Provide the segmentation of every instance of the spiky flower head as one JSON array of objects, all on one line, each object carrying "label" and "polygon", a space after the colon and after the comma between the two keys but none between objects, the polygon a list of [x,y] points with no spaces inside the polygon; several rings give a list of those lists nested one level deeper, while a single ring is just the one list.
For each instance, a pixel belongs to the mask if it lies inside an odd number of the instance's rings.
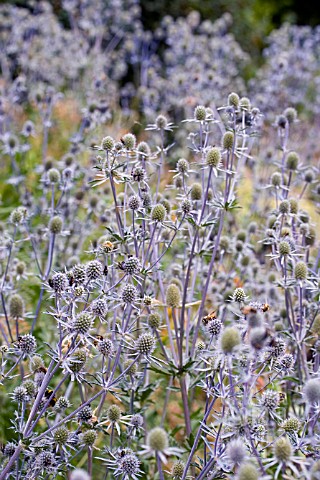
[{"label": "spiky flower head", "polygon": [[164,206],[160,203],[158,203],[152,208],[151,215],[151,219],[154,221],[159,222],[163,222],[166,216],[166,210]]},{"label": "spiky flower head", "polygon": [[292,454],[292,447],[290,442],[288,438],[284,437],[281,437],[275,442],[274,447],[274,452],[276,459],[280,462],[281,462],[285,463],[289,461]]},{"label": "spiky flower head", "polygon": [[90,430],[88,430],[81,434],[80,439],[82,444],[86,446],[93,446],[98,436],[96,431],[92,429]]},{"label": "spiky flower head", "polygon": [[166,293],[166,302],[167,306],[174,308],[178,307],[181,303],[181,295],[179,287],[176,284],[172,283],[168,286]]},{"label": "spiky flower head", "polygon": [[123,287],[121,294],[122,301],[125,303],[132,304],[136,302],[138,294],[137,290],[133,285],[129,284],[128,284]]},{"label": "spiky flower head", "polygon": [[189,214],[191,212],[192,208],[192,204],[189,199],[185,198],[187,199],[182,200],[180,207],[183,213],[185,214]]},{"label": "spiky flower head", "polygon": [[69,438],[69,431],[66,427],[62,426],[54,430],[54,434],[53,435],[54,441],[57,445],[61,446],[66,444]]},{"label": "spiky flower head", "polygon": [[162,115],[158,115],[155,121],[155,124],[158,129],[163,130],[168,127],[168,120],[166,116]]},{"label": "spiky flower head", "polygon": [[62,411],[70,407],[71,405],[70,401],[66,397],[62,396],[58,398],[56,403],[55,406],[55,410],[60,411]]},{"label": "spiky flower head", "polygon": [[134,476],[134,478],[138,478],[134,475],[137,475],[139,473],[140,469],[140,463],[141,463],[136,455],[132,453],[130,453],[120,458],[119,465],[118,469],[125,475],[125,478],[128,478],[130,476]]},{"label": "spiky flower head", "polygon": [[77,333],[81,334],[85,334],[92,328],[93,324],[93,318],[91,314],[87,312],[81,312],[73,319],[72,324],[72,330]]},{"label": "spiky flower head", "polygon": [[243,289],[241,288],[236,288],[233,293],[233,301],[240,303],[241,303],[246,299],[246,295]]},{"label": "spiky flower head", "polygon": [[228,354],[232,353],[235,348],[236,347],[240,344],[241,340],[240,334],[239,330],[235,327],[227,327],[223,332],[221,338],[221,348],[223,352],[223,353]]},{"label": "spiky flower head", "polygon": [[98,298],[92,302],[90,309],[93,314],[100,317],[104,317],[106,314],[108,309],[107,304],[105,300],[101,298]]},{"label": "spiky flower head", "polygon": [[274,187],[278,187],[280,186],[282,181],[282,177],[280,172],[274,172],[271,177],[271,183]]},{"label": "spiky flower head", "polygon": [[136,139],[135,135],[131,133],[126,133],[128,134],[123,135],[122,139],[121,139],[124,146],[127,150],[132,150],[135,148],[136,144]]},{"label": "spiky flower head", "polygon": [[133,376],[137,373],[138,367],[137,363],[133,363],[132,360],[133,359],[127,359],[124,363],[124,369],[125,369],[127,374]]},{"label": "spiky flower head", "polygon": [[104,356],[109,358],[113,356],[114,350],[114,345],[112,341],[109,339],[107,338],[100,341],[99,342],[97,347],[101,354]]},{"label": "spiky flower head", "polygon": [[137,166],[132,171],[131,176],[133,180],[137,182],[141,182],[145,179],[146,175],[146,174],[145,170],[141,167]]},{"label": "spiky flower head", "polygon": [[221,152],[219,148],[215,147],[213,147],[207,152],[206,157],[206,161],[207,165],[211,167],[216,168],[218,167],[221,161]]},{"label": "spiky flower head", "polygon": [[152,449],[156,451],[160,451],[160,452],[164,450],[168,447],[168,437],[167,433],[163,428],[159,427],[156,427],[151,430],[150,431],[147,436],[147,445]]},{"label": "spiky flower head", "polygon": [[12,318],[19,318],[23,317],[24,313],[24,302],[22,298],[19,294],[13,294],[9,299],[9,313]]},{"label": "spiky flower head", "polygon": [[40,355],[35,355],[31,357],[30,358],[29,363],[29,367],[32,373],[39,369],[45,367],[43,359]]},{"label": "spiky flower head", "polygon": [[305,280],[307,277],[307,265],[303,262],[301,261],[296,263],[294,270],[295,279],[298,280]]},{"label": "spiky flower head", "polygon": [[114,423],[120,420],[121,416],[121,409],[116,405],[111,405],[108,409],[106,415],[107,415],[107,419],[111,422]]},{"label": "spiky flower head", "polygon": [[26,388],[27,392],[29,398],[33,398],[35,396],[37,389],[37,387],[34,381],[30,379],[28,379],[23,382],[23,386]]},{"label": "spiky flower head", "polygon": [[13,390],[12,397],[15,402],[20,403],[28,401],[29,399],[28,393],[26,388],[22,385],[20,386],[18,386]]},{"label": "spiky flower head", "polygon": [[56,235],[61,233],[63,225],[63,221],[61,217],[57,216],[55,216],[51,218],[48,225],[49,230],[52,234]]},{"label": "spiky flower head", "polygon": [[56,273],[52,276],[50,284],[53,290],[57,293],[61,293],[67,289],[68,285],[68,278],[66,274],[62,273]]},{"label": "spiky flower head", "polygon": [[130,209],[134,211],[139,209],[141,205],[141,201],[139,196],[137,195],[132,195],[129,197],[128,204],[129,209]]},{"label": "spiky flower head", "polygon": [[222,138],[222,148],[226,150],[232,150],[232,149],[234,145],[234,133],[230,131],[226,131],[228,132],[225,132]]},{"label": "spiky flower head", "polygon": [[279,213],[283,215],[288,214],[290,210],[290,204],[288,200],[283,200],[279,205]]},{"label": "spiky flower head", "polygon": [[85,364],[87,360],[87,354],[85,350],[80,348],[74,351],[69,359],[68,364],[69,369],[74,373],[78,373],[81,371]]},{"label": "spiky flower head", "polygon": [[149,326],[153,329],[158,329],[161,323],[161,318],[159,314],[157,313],[151,313],[148,318],[148,322]]},{"label": "spiky flower head", "polygon": [[115,142],[113,138],[111,136],[107,136],[103,138],[101,142],[101,146],[104,150],[109,151],[113,150]]},{"label": "spiky flower head", "polygon": [[146,157],[150,156],[151,152],[150,146],[144,141],[141,141],[137,146],[137,151],[143,155],[139,155],[143,158],[147,158]]},{"label": "spiky flower head", "polygon": [[289,242],[285,241],[281,241],[279,244],[279,254],[282,256],[286,256],[290,254],[291,250],[291,248]]},{"label": "spiky flower head", "polygon": [[122,265],[122,269],[127,273],[131,275],[133,275],[137,273],[141,268],[141,264],[139,259],[137,257],[133,257],[133,256],[125,260]]},{"label": "spiky flower head", "polygon": [[79,265],[75,265],[72,269],[72,275],[76,284],[82,284],[85,282],[86,278],[86,267],[85,265],[77,264]]},{"label": "spiky flower head", "polygon": [[10,218],[10,222],[16,225],[18,225],[22,223],[25,220],[26,216],[27,213],[25,208],[20,206],[21,207],[18,207],[11,212]]},{"label": "spiky flower head", "polygon": [[291,417],[291,418],[286,419],[282,422],[281,427],[286,433],[292,433],[297,432],[299,431],[301,427],[301,423],[299,419],[295,417]]},{"label": "spiky flower head", "polygon": [[156,342],[154,336],[150,333],[146,332],[148,333],[144,333],[139,336],[135,343],[135,349],[139,354],[144,355],[149,355],[154,351]]},{"label": "spiky flower head", "polygon": [[36,460],[36,464],[39,469],[43,471],[44,470],[50,469],[55,463],[55,458],[54,454],[49,451],[42,451],[37,455]]},{"label": "spiky flower head", "polygon": [[8,457],[10,457],[15,453],[17,446],[16,444],[12,442],[8,442],[4,447],[3,452],[4,455]]},{"label": "spiky flower head", "polygon": [[182,478],[184,472],[185,464],[185,463],[180,460],[178,460],[173,463],[173,465],[171,471],[172,478],[177,480]]},{"label": "spiky flower head", "polygon": [[238,108],[239,106],[240,100],[239,95],[233,92],[229,94],[228,99],[228,104],[229,106],[233,106],[234,108]]},{"label": "spiky flower head", "polygon": [[104,268],[101,262],[97,260],[93,260],[89,262],[88,262],[86,266],[86,275],[89,280],[95,280],[101,277],[102,277]]},{"label": "spiky flower head", "polygon": [[204,121],[206,118],[206,107],[202,105],[199,105],[195,108],[194,113],[194,119],[198,121]]},{"label": "spiky flower head", "polygon": [[271,411],[275,410],[279,406],[280,400],[279,393],[273,390],[268,390],[263,393],[260,401],[261,405],[269,411]]},{"label": "spiky flower head", "polygon": [[48,172],[47,174],[48,176],[49,182],[55,184],[55,183],[59,183],[61,179],[61,175],[59,171],[55,168],[51,168]]},{"label": "spiky flower head", "polygon": [[93,413],[92,408],[87,405],[88,406],[85,406],[80,410],[78,414],[78,418],[80,421],[87,422],[92,419]]},{"label": "spiky flower head", "polygon": [[207,324],[207,329],[211,336],[217,336],[220,334],[222,327],[222,323],[220,319],[217,318],[212,320]]},{"label": "spiky flower head", "polygon": [[27,355],[31,355],[34,354],[37,348],[37,342],[34,336],[30,334],[26,334],[24,335],[19,337],[19,339],[17,343],[17,347],[19,351]]},{"label": "spiky flower head", "polygon": [[189,168],[189,164],[187,160],[183,158],[180,158],[177,163],[176,168],[178,172],[183,174],[188,172]]}]

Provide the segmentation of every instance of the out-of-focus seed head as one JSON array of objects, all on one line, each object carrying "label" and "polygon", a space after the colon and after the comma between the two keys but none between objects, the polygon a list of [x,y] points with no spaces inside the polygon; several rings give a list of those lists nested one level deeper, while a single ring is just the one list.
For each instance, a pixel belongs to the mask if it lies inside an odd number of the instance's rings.
[{"label": "out-of-focus seed head", "polygon": [[137,146],[137,150],[141,155],[142,153],[141,158],[145,159],[151,155],[151,151],[150,147],[146,142],[142,141]]},{"label": "out-of-focus seed head", "polygon": [[150,333],[146,332],[139,336],[135,343],[135,347],[134,348],[136,352],[142,355],[149,355],[154,351],[156,342],[154,336]]},{"label": "out-of-focus seed head", "polygon": [[187,160],[183,158],[180,158],[177,163],[176,168],[178,172],[183,174],[188,172],[189,168],[189,164]]},{"label": "out-of-focus seed head", "polygon": [[147,445],[152,449],[156,451],[160,451],[160,452],[164,450],[168,447],[168,437],[167,433],[163,428],[159,427],[156,427],[149,431],[149,432],[147,436]]},{"label": "out-of-focus seed head", "polygon": [[290,204],[288,200],[283,200],[279,205],[279,213],[283,215],[288,214],[290,210]]},{"label": "out-of-focus seed head", "polygon": [[70,480],[91,480],[91,477],[85,470],[77,468],[71,472],[70,476]]},{"label": "out-of-focus seed head", "polygon": [[319,480],[320,478],[320,460],[318,460],[314,462],[311,469],[311,475],[310,480]]},{"label": "out-of-focus seed head", "polygon": [[51,233],[56,235],[61,233],[63,225],[63,221],[61,217],[57,216],[54,216],[54,217],[50,219],[48,226],[49,230]]},{"label": "out-of-focus seed head", "polygon": [[296,152],[292,151],[293,152],[289,152],[286,158],[286,166],[288,169],[293,171],[297,169],[300,159],[298,154]]},{"label": "out-of-focus seed head", "polygon": [[320,403],[320,379],[318,378],[314,378],[309,380],[305,383],[303,390],[303,395],[306,402],[312,405],[314,405]]},{"label": "out-of-focus seed head", "polygon": [[290,200],[289,198],[290,209],[290,213],[294,215],[298,214],[299,207],[298,202],[296,199],[292,198]]},{"label": "out-of-focus seed head", "polygon": [[37,370],[45,367],[44,362],[41,356],[39,355],[35,355],[31,357],[30,358],[29,363],[29,367],[31,371],[31,372],[35,372]]},{"label": "out-of-focus seed head", "polygon": [[280,115],[276,117],[276,124],[279,128],[284,129],[285,129],[288,121],[285,115]]},{"label": "out-of-focus seed head", "polygon": [[258,350],[262,349],[265,345],[265,342],[267,338],[266,331],[266,329],[262,326],[257,326],[250,331],[250,335],[249,338],[251,346],[255,349]]},{"label": "out-of-focus seed head", "polygon": [[55,183],[59,183],[61,179],[61,175],[59,171],[55,168],[51,168],[48,172],[47,174],[48,176],[49,182],[55,184]]},{"label": "out-of-focus seed head", "polygon": [[281,241],[279,244],[279,254],[282,256],[286,256],[290,254],[291,250],[290,244],[286,241]]},{"label": "out-of-focus seed head", "polygon": [[182,211],[184,214],[188,214],[190,213],[192,209],[192,205],[189,199],[186,198],[181,202],[180,207]]},{"label": "out-of-focus seed head", "polygon": [[132,150],[135,148],[136,144],[136,138],[134,134],[128,133],[127,133],[121,139],[124,146],[127,150]]},{"label": "out-of-focus seed head", "polygon": [[248,463],[243,463],[240,467],[238,471],[236,479],[239,480],[259,480],[260,475],[259,472],[256,467],[252,464]]},{"label": "out-of-focus seed head", "polygon": [[221,348],[223,352],[223,353],[228,354],[232,353],[235,348],[241,343],[241,339],[239,330],[235,327],[227,327],[223,332],[221,338]]},{"label": "out-of-focus seed head", "polygon": [[193,201],[196,201],[201,200],[203,191],[202,192],[202,187],[200,183],[194,183],[192,186],[190,194]]},{"label": "out-of-focus seed head", "polygon": [[16,225],[18,225],[22,223],[25,220],[27,212],[25,208],[23,207],[18,207],[12,211],[10,217],[10,222]]},{"label": "out-of-focus seed head", "polygon": [[9,299],[9,313],[12,318],[19,318],[23,317],[24,313],[24,302],[22,298],[19,294],[13,294]]},{"label": "out-of-focus seed head", "polygon": [[23,382],[24,389],[25,388],[26,388],[27,392],[29,398],[33,398],[35,395],[37,391],[37,387],[34,381],[30,379],[28,379]]},{"label": "out-of-focus seed head", "polygon": [[289,461],[292,454],[292,447],[290,442],[288,438],[284,437],[281,437],[275,442],[274,447],[274,452],[276,459],[280,462],[281,462],[285,463]]},{"label": "out-of-focus seed head", "polygon": [[296,263],[294,270],[295,279],[298,280],[305,280],[307,277],[307,265],[303,262],[301,261]]},{"label": "out-of-focus seed head", "polygon": [[133,376],[137,373],[138,369],[138,367],[137,363],[133,363],[132,359],[127,359],[124,363],[124,369],[127,370],[126,374]]},{"label": "out-of-focus seed head", "polygon": [[236,440],[231,440],[228,445],[226,451],[227,456],[230,462],[236,465],[239,465],[245,460],[247,452],[245,447],[243,441],[239,439],[234,439]]},{"label": "out-of-focus seed head", "polygon": [[237,109],[239,107],[240,101],[239,95],[233,92],[229,94],[228,99],[228,105],[231,106],[232,106]]},{"label": "out-of-focus seed head", "polygon": [[87,354],[85,350],[80,348],[74,351],[68,362],[69,369],[74,373],[79,373],[83,368],[87,360]]},{"label": "out-of-focus seed head", "polygon": [[109,151],[113,150],[115,143],[114,139],[110,136],[107,136],[103,138],[101,144],[102,149]]},{"label": "out-of-focus seed head", "polygon": [[132,179],[137,182],[141,182],[145,179],[146,175],[146,174],[145,170],[141,167],[138,166],[133,169],[131,175]]},{"label": "out-of-focus seed head", "polygon": [[306,171],[304,175],[304,181],[307,183],[312,183],[314,179],[314,172],[310,169]]},{"label": "out-of-focus seed head", "polygon": [[171,283],[168,287],[166,293],[166,302],[167,306],[174,308],[180,307],[179,306],[181,302],[181,293],[179,287],[175,284]]},{"label": "out-of-focus seed head", "polygon": [[168,124],[168,120],[166,116],[162,115],[158,115],[155,121],[155,124],[158,129],[163,130],[167,128]]},{"label": "out-of-focus seed head", "polygon": [[290,124],[294,123],[297,119],[297,112],[295,108],[289,107],[285,109],[283,113],[287,120],[289,124]]},{"label": "out-of-focus seed head", "polygon": [[148,318],[148,322],[149,326],[153,329],[158,329],[161,323],[161,318],[159,314],[157,313],[151,313]]},{"label": "out-of-focus seed head", "polygon": [[246,111],[250,111],[251,107],[251,103],[249,99],[250,98],[245,97],[241,97],[240,100],[239,104],[241,109]]}]

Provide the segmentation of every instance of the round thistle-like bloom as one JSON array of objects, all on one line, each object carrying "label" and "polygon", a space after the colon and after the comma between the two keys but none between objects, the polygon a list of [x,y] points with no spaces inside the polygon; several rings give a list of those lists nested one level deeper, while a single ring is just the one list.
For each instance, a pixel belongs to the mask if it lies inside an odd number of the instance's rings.
[{"label": "round thistle-like bloom", "polygon": [[23,275],[26,269],[26,265],[25,262],[21,261],[19,261],[16,266],[16,271],[18,275]]},{"label": "round thistle-like bloom", "polygon": [[206,161],[207,165],[211,167],[216,168],[218,167],[221,161],[221,152],[219,148],[215,147],[213,147],[207,152],[206,157]]},{"label": "round thistle-like bloom", "polygon": [[154,221],[159,222],[163,222],[165,218],[166,214],[166,210],[164,206],[160,203],[158,203],[152,208],[151,215],[151,219]]},{"label": "round thistle-like bloom", "polygon": [[228,95],[228,105],[237,108],[239,107],[240,100],[239,95],[233,92]]},{"label": "round thistle-like bloom", "polygon": [[195,108],[194,113],[194,119],[198,121],[204,121],[206,118],[206,107],[202,105],[199,105]]},{"label": "round thistle-like bloom", "polygon": [[104,150],[109,151],[113,150],[115,142],[113,138],[111,136],[107,136],[103,138],[101,142],[101,146]]},{"label": "round thistle-like bloom", "polygon": [[5,456],[10,457],[15,453],[17,446],[16,444],[12,442],[8,442],[5,446],[3,452],[3,453]]},{"label": "round thistle-like bloom", "polygon": [[298,214],[299,205],[297,200],[293,198],[291,198],[290,200],[289,198],[290,209],[290,213],[294,215]]},{"label": "round thistle-like bloom", "polygon": [[262,394],[261,401],[261,405],[267,409],[267,410],[272,411],[276,409],[279,405],[280,401],[279,393],[275,391],[271,390],[267,390]]},{"label": "round thistle-like bloom", "polygon": [[36,393],[37,389],[37,387],[34,381],[32,380],[27,380],[23,382],[23,386],[26,388],[29,399],[30,398],[34,397]]},{"label": "round thistle-like bloom", "polygon": [[55,464],[55,459],[54,454],[48,451],[43,451],[39,453],[39,454],[36,458],[36,463],[39,469],[44,470],[51,467]]},{"label": "round thistle-like bloom", "polygon": [[139,155],[143,158],[147,158],[146,157],[150,156],[151,152],[150,146],[145,142],[143,141],[137,145],[137,151],[142,155]]},{"label": "round thistle-like bloom", "polygon": [[301,423],[300,420],[295,417],[291,417],[283,421],[281,425],[282,429],[287,433],[292,433],[297,432],[299,431],[301,427]]},{"label": "round thistle-like bloom", "polygon": [[159,314],[157,313],[151,313],[148,318],[148,323],[151,328],[155,329],[159,328],[159,327],[161,323],[161,318]]},{"label": "round thistle-like bloom", "polygon": [[137,373],[138,367],[137,363],[133,363],[131,359],[127,359],[124,363],[124,369],[128,371],[125,372],[129,375],[133,376]]},{"label": "round thistle-like bloom", "polygon": [[78,373],[81,371],[85,364],[87,360],[87,354],[85,350],[80,348],[76,350],[75,350],[69,360],[68,365],[70,370],[74,373]]},{"label": "round thistle-like bloom", "polygon": [[168,122],[168,120],[166,116],[162,115],[158,115],[155,121],[155,124],[158,129],[162,130],[166,128],[167,128]]},{"label": "round thistle-like bloom", "polygon": [[277,368],[285,370],[290,370],[292,367],[294,363],[294,358],[292,354],[286,354],[281,357],[278,360],[277,365],[276,363]]},{"label": "round thistle-like bloom", "polygon": [[233,464],[237,465],[241,464],[244,460],[246,456],[246,449],[242,440],[238,439],[237,439],[230,441],[230,442],[227,447],[226,453],[228,458]]},{"label": "round thistle-like bloom", "polygon": [[11,222],[16,225],[17,225],[21,224],[24,220],[26,216],[26,209],[23,207],[18,207],[11,212],[10,218],[10,222]]},{"label": "round thistle-like bloom", "polygon": [[306,401],[308,403],[312,405],[320,403],[320,379],[318,378],[314,378],[316,379],[311,379],[306,382],[303,389],[303,394]]},{"label": "round thistle-like bloom", "polygon": [[220,333],[222,328],[222,324],[221,320],[217,319],[213,319],[208,323],[207,328],[208,332],[213,336],[218,336]]},{"label": "round thistle-like bloom", "polygon": [[143,304],[146,306],[150,306],[152,305],[152,301],[153,301],[151,296],[147,295],[145,295],[143,299]]},{"label": "round thistle-like bloom", "polygon": [[82,444],[88,446],[93,446],[96,440],[98,435],[96,431],[94,430],[88,430],[81,434],[80,439]]},{"label": "round thistle-like bloom", "polygon": [[171,205],[170,203],[167,199],[163,199],[159,202],[165,207],[167,213],[170,213],[171,209]]},{"label": "round thistle-like bloom", "polygon": [[154,336],[150,333],[145,333],[141,335],[140,335],[136,341],[135,344],[135,350],[140,354],[145,355],[149,355],[154,351],[155,347],[155,340]]},{"label": "round thistle-like bloom", "polygon": [[138,294],[137,290],[133,285],[129,284],[128,284],[123,287],[121,294],[122,301],[125,303],[131,304],[136,302]]},{"label": "round thistle-like bloom", "polygon": [[300,160],[300,159],[299,155],[295,152],[291,151],[293,152],[289,152],[286,158],[286,166],[288,169],[293,171],[297,169],[298,164]]},{"label": "round thistle-like bloom", "polygon": [[168,287],[166,293],[166,302],[167,306],[174,308],[178,308],[181,303],[181,295],[179,287],[175,284],[171,283]]},{"label": "round thistle-like bloom", "polygon": [[133,210],[134,211],[139,209],[141,205],[141,201],[138,195],[133,195],[129,197],[128,204],[129,209]]},{"label": "round thistle-like bloom", "polygon": [[241,340],[240,334],[239,330],[235,327],[227,327],[222,334],[221,339],[221,346],[222,350],[225,354],[229,354],[233,352],[234,348],[236,347],[240,344]]},{"label": "round thistle-like bloom", "polygon": [[288,214],[290,210],[290,204],[288,200],[283,200],[279,205],[279,213],[283,215]]},{"label": "round thistle-like bloom", "polygon": [[52,276],[50,284],[53,290],[57,293],[61,293],[68,288],[68,278],[66,274],[62,273],[57,273]]},{"label": "round thistle-like bloom", "polygon": [[127,133],[121,139],[124,146],[127,150],[131,150],[135,148],[136,144],[136,138],[134,134],[128,133]]},{"label": "round thistle-like bloom", "polygon": [[74,331],[80,334],[85,334],[92,328],[93,324],[93,319],[91,314],[87,312],[81,312],[73,319],[72,326],[73,331]]},{"label": "round thistle-like bloom", "polygon": [[222,138],[222,148],[226,150],[232,150],[232,149],[234,145],[234,133],[230,131],[226,131]]},{"label": "round thistle-like bloom", "polygon": [[241,288],[236,288],[233,293],[233,300],[236,302],[241,303],[245,300],[246,296],[244,290]]},{"label": "round thistle-like bloom", "polygon": [[34,336],[30,334],[26,334],[22,336],[21,335],[17,343],[18,349],[23,353],[28,355],[32,355],[36,350],[37,348],[37,344],[36,340]]},{"label": "round thistle-like bloom", "polygon": [[67,428],[63,426],[62,426],[55,429],[53,437],[54,437],[54,441],[57,445],[61,446],[66,444],[69,438],[69,432]]},{"label": "round thistle-like bloom", "polygon": [[138,166],[133,169],[131,175],[132,179],[137,182],[142,182],[145,178],[146,174],[145,170],[141,167]]},{"label": "round thistle-like bloom", "polygon": [[168,447],[168,437],[167,433],[163,428],[159,427],[156,427],[151,430],[150,431],[147,436],[147,445],[152,449],[156,451],[160,451],[160,452],[164,450]]},{"label": "round thistle-like bloom", "polygon": [[130,257],[123,262],[122,267],[124,271],[128,274],[132,275],[137,273],[141,268],[141,264],[139,259],[135,257]]},{"label": "round thistle-like bloom", "polygon": [[63,221],[61,217],[57,216],[55,216],[51,219],[50,220],[48,226],[50,232],[55,235],[60,234],[62,230],[63,225]]},{"label": "round thistle-like bloom", "polygon": [[237,477],[237,480],[258,480],[260,475],[256,467],[253,465],[249,463],[245,463],[240,466],[236,479]]},{"label": "round thistle-like bloom", "polygon": [[66,398],[66,397],[62,396],[58,398],[56,403],[55,406],[55,410],[62,411],[70,407],[71,405],[70,401]]},{"label": "round thistle-like bloom", "polygon": [[140,462],[136,455],[135,455],[131,453],[126,455],[120,459],[119,468],[124,475],[130,476],[137,475],[135,474],[139,473]]},{"label": "round thistle-like bloom", "polygon": [[297,265],[296,263],[294,271],[295,279],[298,280],[305,280],[307,277],[307,267],[305,263],[301,261],[302,262],[297,262]]},{"label": "round thistle-like bloom", "polygon": [[196,201],[201,200],[203,191],[202,192],[202,187],[200,183],[194,183],[192,186],[190,194],[191,195],[191,199],[192,201]]},{"label": "round thistle-like bloom", "polygon": [[265,343],[266,337],[266,329],[262,326],[258,326],[251,329],[249,339],[251,345],[254,349],[259,350],[263,348]]},{"label": "round thistle-like bloom", "polygon": [[108,338],[100,341],[99,342],[97,347],[99,351],[103,356],[111,358],[114,352],[114,346],[113,342],[109,339]]},{"label": "round thistle-like bloom", "polygon": [[244,110],[249,111],[251,107],[251,103],[249,99],[250,98],[245,97],[241,97],[240,100],[239,104],[241,109]]},{"label": "round thistle-like bloom", "polygon": [[103,270],[104,270],[103,266],[101,262],[97,260],[93,260],[93,261],[88,262],[86,266],[86,275],[89,280],[95,280],[99,278],[103,275]]},{"label": "round thistle-like bloom", "polygon": [[91,478],[90,476],[85,470],[76,468],[78,469],[73,470],[70,475],[70,480],[91,480]]},{"label": "round thistle-like bloom", "polygon": [[185,214],[189,214],[192,209],[192,205],[189,199],[186,198],[181,202],[180,207],[183,213]]},{"label": "round thistle-like bloom", "polygon": [[133,426],[137,428],[142,427],[144,422],[143,416],[139,414],[136,414],[132,416],[130,423]]},{"label": "round thistle-like bloom", "polygon": [[107,418],[110,422],[114,423],[120,420],[121,416],[121,409],[116,405],[112,405],[108,408],[107,413]]},{"label": "round thistle-like bloom", "polygon": [[189,168],[189,164],[187,160],[183,158],[180,158],[177,163],[176,168],[178,172],[183,174],[187,172],[188,172]]},{"label": "round thistle-like bloom", "polygon": [[273,339],[273,343],[270,349],[271,356],[274,358],[278,358],[284,355],[285,351],[286,351],[287,345],[285,341],[281,338],[279,337],[277,337]]},{"label": "round thistle-like bloom", "polygon": [[275,187],[279,187],[281,185],[282,177],[280,172],[274,172],[271,177],[271,184]]},{"label": "round thistle-like bloom", "polygon": [[297,119],[297,113],[296,109],[292,107],[289,107],[285,109],[283,113],[287,120],[289,124],[290,124],[294,123]]},{"label": "round thistle-like bloom", "polygon": [[23,385],[19,386],[18,386],[13,390],[12,397],[15,402],[20,403],[28,401],[29,398],[27,390]]},{"label": "round thistle-like bloom", "polygon": [[84,265],[78,264],[79,265],[75,265],[72,269],[72,275],[76,284],[82,284],[85,282],[86,278],[86,268]]},{"label": "round thistle-like bloom", "polygon": [[289,255],[291,251],[290,244],[286,241],[281,241],[279,244],[279,253],[281,256],[285,256]]},{"label": "round thistle-like bloom", "polygon": [[48,172],[48,178],[51,183],[56,183],[60,182],[61,178],[60,171],[55,168],[51,168]]},{"label": "round thistle-like bloom", "polygon": [[34,373],[36,371],[41,368],[43,368],[45,367],[44,362],[41,356],[39,355],[35,355],[30,358],[29,365],[30,370]]},{"label": "round thistle-like bloom", "polygon": [[174,479],[178,479],[177,480],[182,478],[185,466],[185,463],[180,460],[178,460],[174,462],[171,470],[171,474]]},{"label": "round thistle-like bloom", "polygon": [[314,172],[310,169],[306,171],[304,175],[304,181],[307,183],[312,183],[314,179]]},{"label": "round thistle-like bloom", "polygon": [[93,301],[90,308],[92,313],[97,316],[102,317],[103,317],[106,315],[107,311],[107,303],[102,299],[100,298]]},{"label": "round thistle-like bloom", "polygon": [[78,416],[77,414],[79,420],[82,421],[86,422],[90,420],[91,420],[92,416],[93,416],[93,412],[91,408],[88,405],[84,407],[79,411]]},{"label": "round thistle-like bloom", "polygon": [[19,294],[13,294],[9,299],[9,313],[12,318],[19,318],[23,317],[24,313],[24,302],[22,298]]},{"label": "round thistle-like bloom", "polygon": [[280,462],[281,462],[285,463],[289,461],[292,454],[292,447],[290,442],[288,438],[284,437],[281,437],[275,442],[274,447],[274,452],[276,459]]}]

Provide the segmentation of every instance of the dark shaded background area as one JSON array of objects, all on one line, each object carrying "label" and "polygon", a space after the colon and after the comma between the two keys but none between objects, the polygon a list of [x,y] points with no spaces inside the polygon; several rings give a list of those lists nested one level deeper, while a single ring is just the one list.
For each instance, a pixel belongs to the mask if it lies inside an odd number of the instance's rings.
[{"label": "dark shaded background area", "polygon": [[[165,15],[170,15],[174,17],[185,16],[193,10],[198,10],[203,18],[214,20],[220,17],[225,12],[231,13],[233,17],[233,32],[241,46],[254,57],[258,56],[265,44],[265,38],[273,29],[278,27],[286,21],[300,25],[307,25],[314,26],[320,23],[320,8],[315,8],[305,0],[139,0],[142,8],[142,20],[146,30],[152,30],[157,27]],[[62,10],[62,0],[50,0],[55,12],[67,29],[68,27],[65,12]],[[31,9],[29,0],[0,0],[0,4],[11,3]]]}]

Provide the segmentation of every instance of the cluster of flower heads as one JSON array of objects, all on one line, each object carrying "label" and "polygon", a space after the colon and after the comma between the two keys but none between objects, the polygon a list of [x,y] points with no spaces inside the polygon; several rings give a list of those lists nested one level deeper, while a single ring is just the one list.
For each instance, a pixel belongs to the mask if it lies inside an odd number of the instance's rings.
[{"label": "cluster of flower heads", "polygon": [[[10,122],[3,121],[3,154],[7,161],[8,190],[15,193],[17,200],[0,232],[1,358],[1,387],[6,394],[7,421],[13,433],[1,452],[2,478],[13,478],[18,470],[21,478],[57,478],[80,463],[87,471],[74,470],[72,478],[103,478],[107,475],[125,480],[145,478],[228,478],[237,480],[299,477],[315,480],[319,474],[320,433],[318,420],[320,411],[319,342],[320,337],[318,254],[313,217],[320,198],[319,172],[314,164],[306,165],[302,151],[291,149],[291,139],[299,125],[296,109],[287,108],[274,119],[275,150],[268,162],[260,161],[259,137],[263,112],[247,98],[231,92],[219,107],[196,105],[191,116],[176,126],[163,114],[156,115],[139,140],[130,132],[115,137],[109,130],[95,142],[99,123],[84,127],[82,122],[59,161],[47,157],[51,145],[45,121],[42,131],[42,160],[30,179],[25,168],[26,153],[36,148],[25,131],[38,135],[38,125],[30,124],[10,130]],[[256,199],[246,210],[239,208],[244,200],[241,188],[252,177],[251,197]],[[55,95],[49,92],[50,102],[44,102],[42,120],[51,118],[47,108]]]}]

